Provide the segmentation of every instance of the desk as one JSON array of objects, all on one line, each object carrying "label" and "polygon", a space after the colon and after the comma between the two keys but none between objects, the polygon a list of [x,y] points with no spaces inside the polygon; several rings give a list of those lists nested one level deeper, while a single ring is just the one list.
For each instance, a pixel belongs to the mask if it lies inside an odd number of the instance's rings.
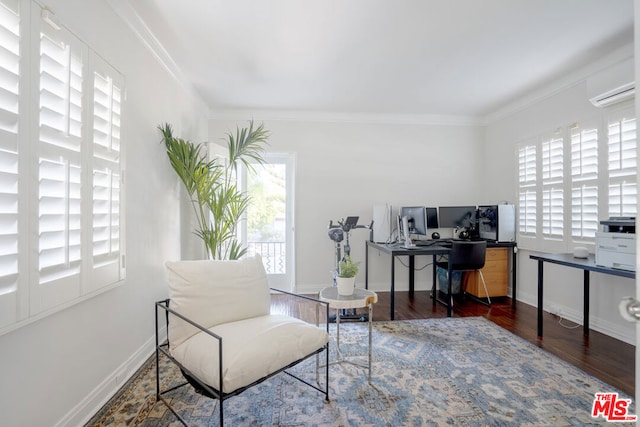
[{"label": "desk", "polygon": [[[434,244],[430,246],[418,246],[415,248],[407,249],[398,244],[381,244],[367,241],[365,251],[365,288],[368,288],[369,258],[369,248],[373,248],[390,255],[391,262],[390,269],[391,278],[390,289],[390,319],[394,320],[395,267],[395,257],[402,256],[409,256],[409,295],[412,299],[414,295],[415,265],[415,256],[422,255],[433,256],[433,276],[432,289],[433,304],[436,304],[435,292],[436,280],[436,269],[435,262],[438,255],[447,255],[451,252],[451,248]],[[512,303],[515,307],[516,297],[516,263],[517,259],[516,250],[517,246],[515,242],[496,242],[488,241],[487,247],[504,247],[511,248],[512,252]],[[448,293],[449,297],[446,302],[447,308],[447,316],[451,318],[452,312],[452,300],[451,283],[452,271],[448,270]]]},{"label": "desk", "polygon": [[[365,288],[368,289],[369,257],[369,247],[373,248],[390,255],[391,261],[390,305],[390,319],[394,321],[394,305],[395,283],[395,257],[400,256],[409,256],[409,295],[413,299],[414,291],[414,281],[415,273],[414,269],[415,263],[415,256],[420,255],[429,255],[433,256],[433,284],[432,289],[434,306],[436,303],[435,293],[436,275],[436,257],[439,255],[447,255],[452,251],[450,247],[436,245],[426,246],[418,246],[415,248],[407,249],[398,244],[378,244],[367,240],[365,254]],[[448,276],[448,293],[449,297],[447,303],[447,315],[451,318],[452,310],[452,300],[451,284],[452,271],[449,267]]]},{"label": "desk", "polygon": [[583,270],[583,331],[584,335],[589,335],[589,298],[590,276],[591,271],[604,274],[635,279],[635,272],[631,271],[610,268],[596,265],[594,255],[590,254],[587,259],[576,258],[571,254],[531,254],[529,258],[538,261],[538,302],[537,325],[537,331],[538,337],[543,337],[543,264],[546,262]]},{"label": "desk", "polygon": [[[371,291],[359,288],[355,288],[353,294],[347,296],[338,294],[336,285],[322,289],[319,294],[319,300],[325,302],[329,303],[329,308],[336,308],[336,348],[337,358],[335,363],[347,362],[354,365],[368,368],[368,378],[371,382],[372,339],[372,305],[377,302],[377,294]],[[368,326],[369,330],[368,345],[368,365],[364,366],[347,360],[342,357],[340,350],[340,309],[353,309],[362,307],[368,307]]]}]

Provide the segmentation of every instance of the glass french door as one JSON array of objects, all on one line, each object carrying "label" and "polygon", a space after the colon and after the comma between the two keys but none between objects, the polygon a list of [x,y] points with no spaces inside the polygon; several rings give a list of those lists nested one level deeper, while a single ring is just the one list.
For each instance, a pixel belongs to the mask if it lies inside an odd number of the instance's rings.
[{"label": "glass french door", "polygon": [[244,173],[242,184],[251,199],[246,214],[246,219],[242,221],[240,233],[243,243],[248,249],[248,255],[260,254],[269,278],[270,286],[289,291],[294,291],[294,224],[293,207],[294,159],[292,154],[269,154],[264,155],[266,163]]}]

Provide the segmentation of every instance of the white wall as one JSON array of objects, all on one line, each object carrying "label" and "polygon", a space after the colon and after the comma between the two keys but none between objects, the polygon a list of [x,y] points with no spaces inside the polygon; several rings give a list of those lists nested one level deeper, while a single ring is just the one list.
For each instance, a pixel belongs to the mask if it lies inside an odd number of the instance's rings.
[{"label": "white wall", "polygon": [[[481,188],[477,178],[483,171],[483,149],[481,127],[464,125],[388,124],[382,119],[377,122],[350,122],[264,119],[259,112],[252,115],[255,121],[262,122],[271,133],[268,151],[296,153],[295,207],[296,233],[296,285],[299,292],[317,291],[330,284],[332,269],[335,263],[334,244],[327,235],[327,223],[353,215],[360,216],[360,224],[370,224],[373,206],[377,203],[389,203],[394,206],[472,204],[493,202],[478,198]],[[370,289],[389,291],[390,258],[384,254],[371,254]],[[209,141],[216,141],[237,126],[245,126],[250,116],[236,119],[210,119]],[[364,242],[370,237],[367,230],[357,229],[351,232],[352,259],[364,263]],[[431,269],[426,269],[415,277],[417,290],[431,288]],[[396,263],[396,285],[399,290],[408,289],[406,268]],[[357,280],[361,285],[364,281],[364,269],[360,269]],[[417,260],[417,266],[423,265],[423,260]]]},{"label": "white wall", "polygon": [[79,425],[98,408],[149,355],[153,347],[153,302],[167,296],[163,267],[164,260],[180,258],[180,232],[179,186],[164,153],[156,127],[163,122],[171,122],[182,135],[202,140],[206,139],[206,109],[174,81],[103,0],[52,0],[46,2],[60,21],[125,75],[127,91],[124,109],[122,141],[126,156],[126,216],[127,278],[122,286],[11,332],[0,336],[0,424],[10,426],[49,427],[53,425]]},{"label": "white wall", "polygon": [[[584,75],[566,83],[566,87],[556,90],[552,96],[545,97],[488,125],[485,133],[486,147],[485,156],[489,165],[483,177],[488,188],[491,181],[500,185],[491,186],[496,198],[515,200],[517,192],[517,179],[516,144],[524,140],[561,127],[565,128],[574,122],[601,116],[602,110],[593,106],[588,100],[595,95],[594,90],[612,89],[633,80],[633,56],[629,48],[630,57],[614,58],[608,66],[603,65],[593,73]],[[630,343],[635,343],[634,325],[623,320],[618,313],[618,302],[625,296],[634,294],[634,281],[606,275],[591,273],[590,327]],[[582,323],[583,270],[554,266],[547,263],[545,269],[544,307],[547,311],[552,304],[561,309],[564,317]],[[537,263],[529,258],[530,251],[520,250],[518,254],[518,300],[537,307]]]}]

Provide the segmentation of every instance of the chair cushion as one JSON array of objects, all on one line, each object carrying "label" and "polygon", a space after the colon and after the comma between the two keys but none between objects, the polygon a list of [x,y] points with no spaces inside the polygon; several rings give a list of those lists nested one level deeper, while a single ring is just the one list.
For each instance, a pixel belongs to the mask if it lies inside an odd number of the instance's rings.
[{"label": "chair cushion", "polygon": [[[257,256],[235,261],[189,261],[167,262],[170,307],[191,320],[205,328],[210,328],[216,325],[269,314],[270,310],[270,293],[266,274],[260,256]],[[168,331],[171,346],[178,346],[190,337],[201,331],[174,316],[170,316]]]},{"label": "chair cushion", "polygon": [[[208,329],[223,338],[223,392],[229,393],[265,377],[312,353],[326,344],[329,338],[326,330],[292,317],[284,315],[268,315],[219,325]],[[197,377],[208,385],[219,390],[219,359],[218,340],[202,331],[177,346],[172,345],[171,354]]]}]

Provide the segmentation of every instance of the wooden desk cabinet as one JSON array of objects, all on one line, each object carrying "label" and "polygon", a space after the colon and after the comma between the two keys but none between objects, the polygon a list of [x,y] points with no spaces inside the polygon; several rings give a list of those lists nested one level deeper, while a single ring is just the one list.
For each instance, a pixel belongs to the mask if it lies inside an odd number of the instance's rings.
[{"label": "wooden desk cabinet", "polygon": [[[489,297],[499,297],[508,295],[508,248],[499,247],[497,248],[487,248],[486,255],[485,265],[482,271],[489,295]],[[475,272],[467,272],[463,280],[466,285],[466,292],[479,298],[487,298],[479,273]]]}]

